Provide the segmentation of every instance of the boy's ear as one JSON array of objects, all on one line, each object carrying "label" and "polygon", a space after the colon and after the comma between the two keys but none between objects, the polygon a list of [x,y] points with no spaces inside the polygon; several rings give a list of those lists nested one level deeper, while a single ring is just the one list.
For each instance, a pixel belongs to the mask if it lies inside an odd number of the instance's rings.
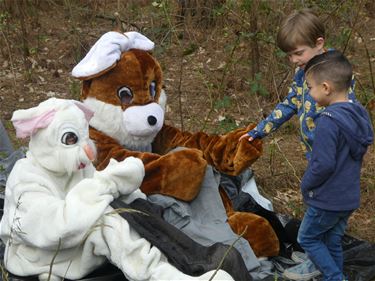
[{"label": "boy's ear", "polygon": [[333,90],[333,88],[332,84],[327,81],[324,81],[322,84],[322,85],[325,95],[329,95]]},{"label": "boy's ear", "polygon": [[320,37],[316,39],[316,47],[320,48],[318,49],[323,49],[324,47],[325,41],[323,37]]}]

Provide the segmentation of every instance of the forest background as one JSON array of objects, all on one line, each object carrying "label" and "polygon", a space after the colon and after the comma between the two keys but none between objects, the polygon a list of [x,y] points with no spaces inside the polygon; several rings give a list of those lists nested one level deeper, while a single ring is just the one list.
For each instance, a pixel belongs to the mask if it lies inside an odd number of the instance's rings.
[{"label": "forest background", "polygon": [[[268,115],[275,105],[285,97],[294,72],[285,55],[275,46],[275,38],[281,19],[293,10],[306,7],[311,8],[320,16],[326,27],[327,47],[333,47],[345,53],[354,66],[357,99],[368,109],[374,124],[375,104],[375,79],[374,75],[375,53],[375,0],[268,0],[178,0],[122,0],[0,0],[0,115],[16,147],[27,144],[16,139],[10,120],[13,111],[22,108],[29,108],[50,97],[79,99],[80,82],[71,76],[71,70],[83,57],[100,36],[108,31],[117,30],[127,31],[135,30],[144,34],[156,43],[154,55],[160,63],[164,72],[164,86],[168,96],[166,121],[182,129],[194,132],[199,131],[221,134],[233,129],[257,122]],[[299,188],[300,181],[307,164],[299,144],[298,119],[294,117],[280,129],[264,139],[264,152],[260,159],[252,166],[260,192],[271,200],[277,212],[302,218],[304,209]],[[349,223],[349,234],[375,243],[375,149],[372,145],[366,154],[362,170],[361,187],[362,191],[361,206],[352,216]]]}]

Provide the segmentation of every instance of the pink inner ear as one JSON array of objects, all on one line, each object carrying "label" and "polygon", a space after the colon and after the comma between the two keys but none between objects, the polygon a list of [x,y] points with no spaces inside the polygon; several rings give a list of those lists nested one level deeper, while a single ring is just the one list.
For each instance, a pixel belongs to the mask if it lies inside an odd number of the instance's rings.
[{"label": "pink inner ear", "polygon": [[52,121],[54,116],[56,112],[57,111],[53,109],[53,110],[46,111],[46,112],[40,115],[28,119],[18,120],[14,120],[12,121],[14,126],[16,130],[16,136],[19,138],[25,138],[30,136],[34,134],[38,129],[47,127]]},{"label": "pink inner ear", "polygon": [[84,104],[80,102],[75,101],[75,105],[81,110],[84,112],[85,117],[88,122],[90,121],[94,114],[95,113]]}]

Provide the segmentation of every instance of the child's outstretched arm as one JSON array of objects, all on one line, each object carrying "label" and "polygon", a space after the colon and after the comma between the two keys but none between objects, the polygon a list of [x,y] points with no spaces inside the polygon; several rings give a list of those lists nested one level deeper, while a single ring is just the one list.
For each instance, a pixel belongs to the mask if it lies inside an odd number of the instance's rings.
[{"label": "child's outstretched arm", "polygon": [[239,140],[246,139],[250,142],[257,138],[262,138],[266,136],[272,132],[276,130],[284,123],[290,119],[293,115],[297,114],[298,109],[297,104],[297,86],[294,81],[289,89],[287,97],[281,102],[277,104],[275,108],[268,117],[258,123],[256,127],[250,131],[240,137]]}]

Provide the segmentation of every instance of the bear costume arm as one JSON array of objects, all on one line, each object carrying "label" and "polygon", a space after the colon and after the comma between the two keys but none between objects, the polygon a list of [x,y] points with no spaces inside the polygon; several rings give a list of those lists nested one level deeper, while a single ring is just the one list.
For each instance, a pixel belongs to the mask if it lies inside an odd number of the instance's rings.
[{"label": "bear costume arm", "polygon": [[183,132],[174,127],[165,124],[157,136],[153,144],[153,151],[162,154],[166,153],[172,149],[179,146],[198,149],[201,150],[206,161],[220,171],[229,175],[238,175],[258,159],[262,152],[262,144],[261,140],[257,139],[249,143],[247,140],[238,141],[240,136],[252,129],[256,125],[251,125],[246,128],[242,128],[232,131],[225,135],[211,135],[201,132],[193,133]]},{"label": "bear costume arm", "polygon": [[145,168],[145,176],[140,188],[146,195],[155,194],[161,194],[170,196],[185,201],[190,201],[194,199],[199,192],[201,183],[205,173],[207,163],[203,156],[202,152],[196,149],[189,149],[176,151],[163,155],[152,153],[127,150],[114,139],[91,127],[90,130],[90,138],[95,141],[98,153],[95,165],[98,170],[104,169],[108,164],[111,158],[121,161],[127,157],[132,156],[139,158],[143,161]]}]

